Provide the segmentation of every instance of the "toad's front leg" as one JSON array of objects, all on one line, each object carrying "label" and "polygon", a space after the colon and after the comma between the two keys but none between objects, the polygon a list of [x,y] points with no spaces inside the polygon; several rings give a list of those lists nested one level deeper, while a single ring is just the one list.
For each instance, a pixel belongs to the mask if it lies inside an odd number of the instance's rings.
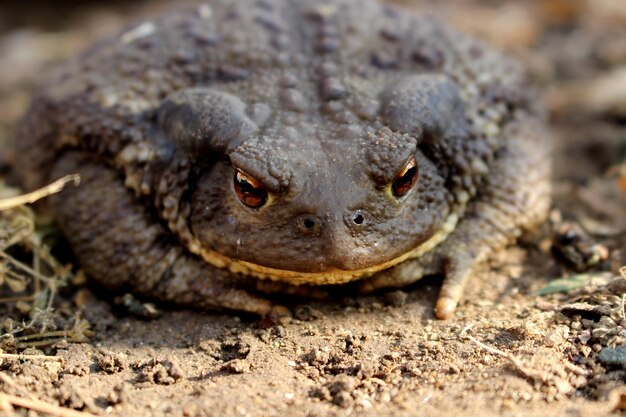
[{"label": "toad's front leg", "polygon": [[530,117],[521,117],[511,122],[503,133],[506,143],[498,152],[486,180],[475,199],[471,202],[453,233],[441,244],[422,258],[406,262],[367,280],[361,286],[362,290],[369,291],[379,288],[402,287],[415,282],[425,275],[442,272],[445,277],[435,311],[436,316],[441,319],[451,318],[462,296],[464,288],[477,264],[485,261],[490,254],[515,240],[525,230],[531,229],[544,219],[548,211],[550,198],[550,146],[547,133],[541,128],[542,123]]},{"label": "toad's front leg", "polygon": [[129,190],[125,188],[119,175],[114,171],[82,154],[76,152],[65,155],[58,163],[53,175],[58,176],[68,173],[80,173],[81,185],[54,197],[52,203],[61,227],[73,247],[82,268],[102,286],[119,291],[129,291],[163,301],[203,308],[236,310],[261,315],[283,315],[289,313],[286,308],[273,305],[270,301],[251,294],[237,286],[242,281],[227,271],[213,267],[185,251],[176,239],[158,221],[155,215],[147,210]]}]

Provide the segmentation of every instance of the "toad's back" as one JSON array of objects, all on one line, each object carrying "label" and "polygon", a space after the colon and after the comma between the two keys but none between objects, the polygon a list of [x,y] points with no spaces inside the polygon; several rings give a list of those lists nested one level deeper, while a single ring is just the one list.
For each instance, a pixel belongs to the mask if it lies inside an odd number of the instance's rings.
[{"label": "toad's back", "polygon": [[[117,36],[101,42],[63,68],[43,92],[40,102],[46,101],[45,119],[53,118],[63,133],[114,155],[128,141],[150,140],[139,121],[145,121],[167,96],[182,89],[197,86],[218,85],[221,90],[243,97],[256,118],[264,120],[269,135],[304,121],[314,124],[367,124],[380,127],[380,93],[386,86],[407,74],[445,74],[458,83],[464,99],[472,103],[474,114],[489,110],[489,123],[503,114],[494,103],[496,96],[506,94],[508,100],[518,100],[523,88],[518,67],[473,41],[446,28],[431,18],[419,18],[371,1],[336,1],[324,2],[267,0],[234,2],[222,0],[139,24]],[[325,136],[321,140],[332,141],[337,137]],[[41,135],[25,135],[35,139]]]},{"label": "toad's back", "polygon": [[[334,284],[373,276],[374,286],[403,285],[438,269],[459,249],[447,247],[457,233],[465,243],[478,226],[458,232],[479,207],[505,206],[496,232],[508,238],[542,217],[547,203],[547,158],[534,99],[519,68],[500,55],[428,18],[419,18],[373,1],[222,0],[141,23],[93,47],[63,67],[34,101],[21,127],[18,147],[27,167],[20,173],[29,189],[65,172],[76,170],[95,180],[72,193],[101,207],[100,198],[120,195],[116,207],[128,205],[130,213],[112,213],[101,220],[119,241],[121,233],[136,233],[115,222],[121,214],[152,228],[138,240],[164,239],[170,242],[161,250],[199,264],[203,278],[193,278],[195,288],[235,285],[241,276],[275,280],[296,284]],[[182,287],[157,290],[137,271],[130,286],[152,296],[186,302],[190,278],[175,280]],[[88,253],[99,252],[99,262],[107,262],[107,243],[78,236],[78,257],[89,266]],[[84,207],[71,209],[66,202],[57,211],[66,233],[84,235],[81,228],[71,222]],[[127,278],[102,275],[102,266],[93,265],[91,274],[113,287],[129,284]],[[509,157],[522,164],[542,167],[523,179],[513,174]],[[204,305],[263,310],[207,295]],[[404,278],[375,278],[384,272]],[[141,246],[130,236],[125,246]],[[505,183],[501,194],[491,183]],[[164,260],[163,271],[175,267]],[[533,189],[531,198],[522,192]]]}]

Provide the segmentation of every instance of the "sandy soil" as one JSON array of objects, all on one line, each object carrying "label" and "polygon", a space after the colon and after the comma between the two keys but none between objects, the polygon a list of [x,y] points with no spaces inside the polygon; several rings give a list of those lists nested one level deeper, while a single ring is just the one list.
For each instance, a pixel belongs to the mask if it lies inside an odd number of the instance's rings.
[{"label": "sandy soil", "polygon": [[[617,270],[626,263],[626,93],[626,4],[621,0],[554,0],[515,2],[477,0],[458,2],[395,0],[412,11],[432,13],[514,54],[526,63],[545,97],[555,137],[554,210],[547,225],[521,244],[500,254],[476,276],[454,320],[437,322],[431,313],[440,283],[436,276],[407,289],[370,297],[333,299],[323,303],[292,299],[294,319],[280,324],[247,317],[159,308],[158,318],[141,319],[108,296],[84,286],[65,289],[57,301],[57,310],[65,318],[79,310],[95,332],[89,343],[61,343],[38,350],[30,348],[20,353],[60,356],[65,361],[0,359],[0,392],[94,414],[124,416],[339,416],[480,415],[484,416],[551,415],[596,416],[625,409],[625,389],[626,331],[622,297],[626,287]],[[140,3],[30,2],[7,2],[0,4],[0,175],[10,176],[11,151],[7,145],[15,122],[48,68],[100,36],[118,30],[132,18],[138,18],[172,6],[169,2]],[[9,406],[0,395],[0,415],[37,415],[22,408]],[[578,280],[554,284],[553,278],[577,276]],[[573,291],[563,292],[564,285],[575,283]],[[557,292],[539,297],[540,290]]]}]

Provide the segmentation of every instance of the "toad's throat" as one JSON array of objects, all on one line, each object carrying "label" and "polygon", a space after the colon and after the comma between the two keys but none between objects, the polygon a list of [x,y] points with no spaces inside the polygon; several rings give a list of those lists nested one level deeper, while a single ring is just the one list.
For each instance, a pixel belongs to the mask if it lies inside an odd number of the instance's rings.
[{"label": "toad's throat", "polygon": [[431,250],[447,238],[447,237],[455,228],[459,218],[456,214],[450,214],[440,230],[419,246],[395,258],[376,265],[352,270],[331,269],[320,272],[305,272],[272,268],[242,260],[234,259],[212,250],[203,248],[198,242],[194,241],[189,246],[190,251],[200,256],[208,263],[218,268],[227,269],[233,273],[256,277],[262,279],[268,279],[285,282],[294,285],[318,285],[341,284],[370,276],[378,272],[392,267],[407,260],[418,258]]}]

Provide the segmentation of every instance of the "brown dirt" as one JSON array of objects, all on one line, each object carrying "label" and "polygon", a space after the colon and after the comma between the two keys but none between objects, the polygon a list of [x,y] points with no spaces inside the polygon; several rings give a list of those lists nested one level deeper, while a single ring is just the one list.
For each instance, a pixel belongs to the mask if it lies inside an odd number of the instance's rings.
[{"label": "brown dirt", "polygon": [[[29,348],[23,353],[62,356],[66,361],[0,359],[0,393],[37,398],[52,404],[101,415],[134,416],[276,416],[421,415],[452,416],[460,414],[491,416],[546,415],[598,416],[624,407],[625,357],[617,347],[626,346],[626,324],[621,296],[626,288],[617,270],[626,262],[626,7],[623,0],[552,0],[517,2],[478,0],[458,2],[396,0],[404,7],[434,14],[505,49],[525,62],[544,94],[556,140],[554,210],[547,226],[517,247],[504,251],[474,279],[454,320],[437,322],[431,313],[440,283],[435,277],[405,290],[369,297],[336,299],[325,302],[295,301],[295,319],[279,324],[233,315],[162,309],[155,319],[154,309],[132,300],[115,304],[111,298],[100,298],[88,288],[66,290],[59,299],[59,311],[81,311],[95,333],[89,344],[59,343],[40,352]],[[164,1],[97,3],[66,1],[53,8],[49,2],[7,2],[0,4],[0,174],[8,175],[12,157],[7,141],[35,86],[50,65],[78,51],[93,39],[121,28],[132,17],[144,16],[171,6]],[[574,291],[540,296],[536,294],[554,278],[572,275],[585,270]],[[11,408],[0,398],[0,415],[27,414],[23,408]],[[551,251],[552,230],[557,230],[556,251]]]}]

